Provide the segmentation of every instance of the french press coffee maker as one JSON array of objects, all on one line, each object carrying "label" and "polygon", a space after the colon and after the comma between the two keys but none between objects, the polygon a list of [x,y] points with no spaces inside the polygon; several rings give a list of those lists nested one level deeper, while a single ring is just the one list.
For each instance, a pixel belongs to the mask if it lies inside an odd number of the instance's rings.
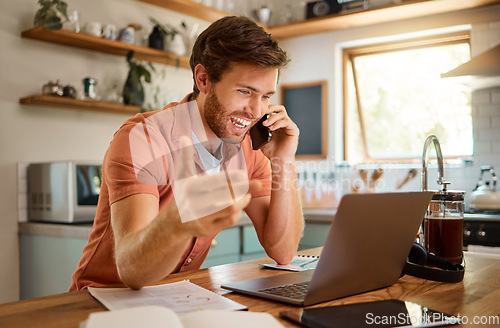
[{"label": "french press coffee maker", "polygon": [[451,191],[447,188],[450,183],[444,179],[444,171],[443,158],[439,141],[435,135],[430,135],[425,141],[422,158],[422,190],[427,192],[427,170],[430,144],[433,143],[436,150],[438,165],[438,178],[437,183],[442,186],[442,190],[433,191],[433,196],[424,219],[423,227],[424,239],[424,246],[427,251],[436,255],[444,258],[451,262],[461,263],[463,255],[463,234],[464,212],[464,200],[465,192],[461,191]]}]

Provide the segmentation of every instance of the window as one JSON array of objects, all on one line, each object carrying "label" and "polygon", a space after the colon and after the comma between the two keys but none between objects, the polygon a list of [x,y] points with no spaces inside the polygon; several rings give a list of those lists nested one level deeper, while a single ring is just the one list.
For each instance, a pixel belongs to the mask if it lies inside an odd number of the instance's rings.
[{"label": "window", "polygon": [[441,78],[439,74],[444,73],[469,60],[470,56],[469,34],[462,32],[441,36],[437,36],[355,48],[344,49],[344,159],[350,162],[391,162],[421,158],[424,141],[428,135],[434,134],[438,137],[445,157],[471,157],[473,144],[471,109],[471,90],[465,83],[468,78]]}]

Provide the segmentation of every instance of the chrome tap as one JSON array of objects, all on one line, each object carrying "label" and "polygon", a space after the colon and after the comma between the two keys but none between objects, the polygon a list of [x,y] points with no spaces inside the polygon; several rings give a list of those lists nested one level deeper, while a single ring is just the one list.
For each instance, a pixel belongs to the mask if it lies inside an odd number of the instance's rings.
[{"label": "chrome tap", "polygon": [[443,186],[442,192],[446,192],[447,186],[450,182],[445,181],[444,176],[444,171],[443,158],[440,145],[438,138],[434,134],[427,137],[425,142],[422,157],[422,191],[427,191],[428,189],[427,177],[427,173],[429,153],[429,147],[432,141],[434,144],[437,156],[438,166],[438,178],[437,183]]}]

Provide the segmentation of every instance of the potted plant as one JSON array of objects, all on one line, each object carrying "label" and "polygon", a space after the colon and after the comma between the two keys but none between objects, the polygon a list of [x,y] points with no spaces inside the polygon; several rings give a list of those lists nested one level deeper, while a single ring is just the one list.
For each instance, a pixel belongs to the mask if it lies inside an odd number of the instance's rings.
[{"label": "potted plant", "polygon": [[[153,30],[149,37],[149,47],[168,51],[178,55],[184,55],[186,51],[184,43],[181,32],[179,30],[168,24],[162,24],[158,21],[152,17],[148,17],[154,26]],[[186,24],[182,21],[181,26],[185,29],[187,28]],[[166,46],[164,46],[164,41],[166,41]]]},{"label": "potted plant", "polygon": [[[142,82],[142,76],[147,84],[151,82],[151,74],[146,65],[140,62],[133,60],[134,52],[132,50],[127,53],[126,59],[129,66],[129,70],[126,82],[123,89],[123,100],[125,104],[135,105],[142,106],[145,100],[144,89]],[[149,68],[154,72],[154,68],[151,63],[147,62]]]},{"label": "potted plant", "polygon": [[62,29],[64,23],[68,21],[67,10],[67,3],[61,0],[39,0],[38,2],[42,7],[36,12],[34,22],[35,26],[43,26],[49,29],[56,30]]}]

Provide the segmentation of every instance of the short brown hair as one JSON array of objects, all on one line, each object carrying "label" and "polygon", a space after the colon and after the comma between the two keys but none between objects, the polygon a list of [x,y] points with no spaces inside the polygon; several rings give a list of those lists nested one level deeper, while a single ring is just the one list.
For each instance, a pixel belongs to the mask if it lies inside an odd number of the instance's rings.
[{"label": "short brown hair", "polygon": [[[210,25],[207,29],[202,32],[195,42],[190,60],[190,66],[194,76],[195,67],[199,64],[203,65],[208,74],[208,78],[213,82],[218,82],[225,71],[229,69],[231,62],[243,62],[260,66],[281,69],[289,62],[287,55],[278,45],[277,41],[273,40],[270,34],[266,33],[263,28],[259,26],[253,21],[245,17],[237,16],[228,16],[218,20]],[[195,98],[199,95],[199,90],[195,82],[193,88],[193,93]]]}]

